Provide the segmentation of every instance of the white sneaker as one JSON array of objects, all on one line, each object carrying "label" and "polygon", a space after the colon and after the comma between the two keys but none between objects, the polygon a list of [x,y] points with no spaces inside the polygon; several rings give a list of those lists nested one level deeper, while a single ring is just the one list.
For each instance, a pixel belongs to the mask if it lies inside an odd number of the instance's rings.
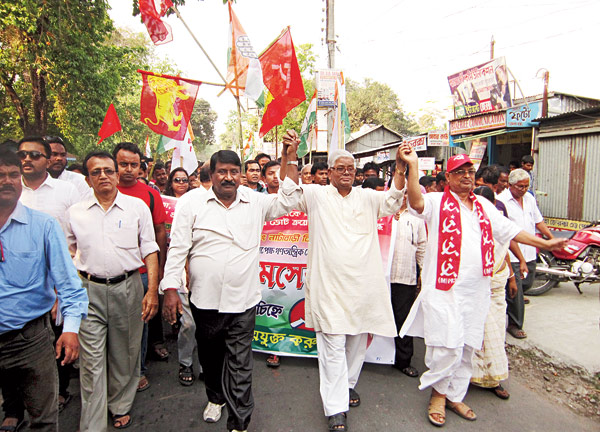
[{"label": "white sneaker", "polygon": [[240,431],[236,430],[232,430],[232,432],[247,432],[247,430]]},{"label": "white sneaker", "polygon": [[222,409],[225,404],[216,404],[209,401],[203,413],[203,417],[204,421],[210,423],[214,423],[218,422],[221,417]]}]

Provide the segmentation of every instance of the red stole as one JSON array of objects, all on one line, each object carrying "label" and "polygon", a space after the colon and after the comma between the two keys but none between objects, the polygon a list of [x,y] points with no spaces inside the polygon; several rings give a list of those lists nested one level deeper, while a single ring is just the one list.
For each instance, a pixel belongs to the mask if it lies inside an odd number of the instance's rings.
[{"label": "red stole", "polygon": [[[457,280],[460,264],[460,257],[462,238],[461,226],[460,205],[447,186],[444,191],[441,203],[438,233],[438,248],[436,282],[436,288],[448,292]],[[470,197],[477,213],[481,230],[481,249],[483,269],[483,276],[491,276],[493,272],[494,258],[493,252],[494,244],[490,221],[483,209],[481,204],[471,191]]]}]

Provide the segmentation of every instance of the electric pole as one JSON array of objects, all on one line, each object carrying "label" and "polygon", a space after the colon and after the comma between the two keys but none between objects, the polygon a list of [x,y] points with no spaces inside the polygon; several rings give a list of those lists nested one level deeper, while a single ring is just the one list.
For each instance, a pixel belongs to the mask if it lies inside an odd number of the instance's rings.
[{"label": "electric pole", "polygon": [[[328,67],[330,70],[335,68],[335,43],[336,45],[334,26],[334,0],[326,0],[326,42],[328,50]],[[327,113],[327,149],[329,150],[331,144],[332,132],[333,130],[335,110],[330,108]]]}]

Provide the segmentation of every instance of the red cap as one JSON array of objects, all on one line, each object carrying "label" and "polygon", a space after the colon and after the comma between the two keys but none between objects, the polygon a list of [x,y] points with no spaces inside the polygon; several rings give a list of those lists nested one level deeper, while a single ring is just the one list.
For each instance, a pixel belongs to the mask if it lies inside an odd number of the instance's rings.
[{"label": "red cap", "polygon": [[447,172],[451,172],[466,164],[473,164],[473,163],[467,154],[460,154],[458,155],[453,156],[448,160],[447,167]]}]

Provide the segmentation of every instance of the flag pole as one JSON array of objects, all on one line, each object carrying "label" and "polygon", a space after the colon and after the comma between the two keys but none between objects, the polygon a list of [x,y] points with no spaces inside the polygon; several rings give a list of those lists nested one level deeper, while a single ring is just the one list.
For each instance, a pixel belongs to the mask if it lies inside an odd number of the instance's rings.
[{"label": "flag pole", "polygon": [[[190,34],[195,42],[204,54],[225,84],[227,86],[227,81],[210,57],[201,44],[182,17],[175,4],[172,7],[175,12],[177,16],[182,22],[184,26]],[[239,97],[234,95],[238,105],[238,111],[243,110]]]}]

